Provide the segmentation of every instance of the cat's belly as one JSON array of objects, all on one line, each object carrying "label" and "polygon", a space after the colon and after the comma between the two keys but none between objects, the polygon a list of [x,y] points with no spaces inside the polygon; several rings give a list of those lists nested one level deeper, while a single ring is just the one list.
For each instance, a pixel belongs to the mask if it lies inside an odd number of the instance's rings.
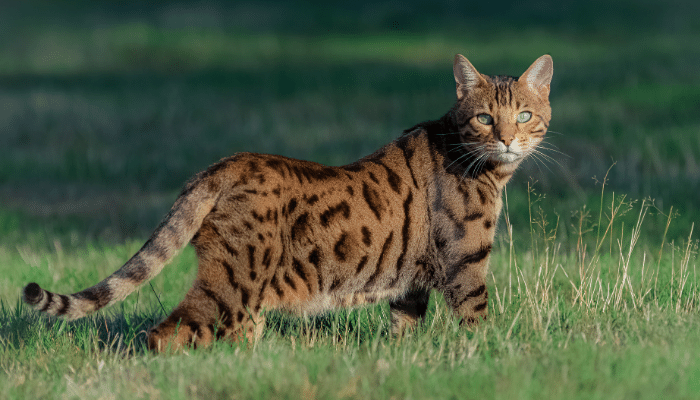
[{"label": "cat's belly", "polygon": [[323,293],[319,293],[306,301],[293,304],[285,304],[281,306],[281,309],[301,315],[314,315],[340,308],[359,306],[377,303],[379,301],[396,299],[408,291],[402,287],[395,288],[382,290],[374,290],[371,292],[357,291],[359,292]]}]

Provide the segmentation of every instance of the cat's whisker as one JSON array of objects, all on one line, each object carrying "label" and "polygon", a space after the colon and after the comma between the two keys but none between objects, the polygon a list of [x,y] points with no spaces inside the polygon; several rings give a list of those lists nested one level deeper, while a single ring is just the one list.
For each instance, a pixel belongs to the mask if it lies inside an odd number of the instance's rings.
[{"label": "cat's whisker", "polygon": [[480,142],[476,141],[478,142],[467,142],[451,143],[446,145],[449,146],[455,147],[459,146],[466,147],[476,145],[478,145],[482,143]]},{"label": "cat's whisker", "polygon": [[448,153],[457,150],[466,150],[466,154],[470,156],[474,156],[483,153],[483,151],[486,145],[482,144],[482,145],[471,148],[460,149],[460,148],[450,150]]},{"label": "cat's whisker", "polygon": [[541,174],[543,173],[541,168],[540,166],[541,160],[538,159],[537,155],[531,153],[530,155],[533,157],[527,157],[533,161],[533,162],[537,167]]},{"label": "cat's whisker", "polygon": [[470,154],[469,153],[465,154],[464,154],[456,159],[445,168],[448,169],[454,164],[458,162],[462,159],[469,156]]},{"label": "cat's whisker", "polygon": [[550,147],[558,150],[559,148],[557,145],[551,142],[546,139],[543,139],[540,143],[540,145],[545,145],[552,146]]},{"label": "cat's whisker", "polygon": [[[557,149],[545,146],[542,142],[538,147],[539,149],[550,151],[566,157],[568,158],[572,158],[572,157],[565,153]],[[550,143],[543,143],[547,145],[553,145]]]},{"label": "cat's whisker", "polygon": [[484,154],[488,154],[488,147],[486,144],[482,144],[484,145],[477,146],[472,153],[473,154],[483,155]]},{"label": "cat's whisker", "polygon": [[563,135],[561,136],[565,135],[563,133],[549,130],[547,130],[547,134],[551,133],[559,135]]},{"label": "cat's whisker", "polygon": [[461,150],[465,150],[468,153],[473,155],[481,151],[482,147],[483,146],[470,147],[474,144],[478,144],[476,143],[460,143],[456,144],[451,144],[447,146],[451,146],[455,147],[447,151],[450,152],[457,151]]},{"label": "cat's whisker", "polygon": [[554,160],[554,158],[547,154],[543,152],[546,151],[550,151],[559,155],[566,156],[564,157],[570,158],[572,158],[571,157],[564,153],[555,149],[550,148],[543,146],[538,146],[538,147],[532,149],[533,152],[537,152],[549,158]]},{"label": "cat's whisker", "polygon": [[549,172],[553,174],[554,173],[544,161],[539,157],[542,155],[534,152],[531,155],[533,160],[540,171],[541,174],[542,172],[542,168],[541,170],[540,165],[544,166]]},{"label": "cat's whisker", "polygon": [[480,154],[476,159],[475,158],[472,162],[465,170],[468,173],[472,171],[471,168],[476,164],[475,168],[474,169],[475,173],[472,173],[472,175],[477,175],[480,171],[480,167],[488,158],[488,153],[483,152],[485,153]]},{"label": "cat's whisker", "polygon": [[537,150],[536,153],[541,157],[549,161],[550,162],[558,164],[560,166],[562,166],[559,160],[541,151]]},{"label": "cat's whisker", "polygon": [[461,132],[449,132],[445,133],[439,133],[436,135],[440,136],[442,136],[458,134]]},{"label": "cat's whisker", "polygon": [[533,149],[531,153],[532,156],[537,158],[542,162],[546,161],[555,163],[561,167],[563,169],[563,165],[556,159],[536,149]]},{"label": "cat's whisker", "polygon": [[554,143],[548,141],[548,139],[546,138],[541,140],[541,143],[546,144],[547,144],[554,147],[558,149],[558,145],[557,147]]},{"label": "cat's whisker", "polygon": [[464,169],[465,171],[465,173],[469,173],[471,168],[474,163],[478,162],[481,156],[479,156],[472,160],[470,164]]},{"label": "cat's whisker", "polygon": [[482,170],[489,158],[490,157],[486,156],[484,157],[483,157],[479,165],[478,166],[477,173],[481,173]]},{"label": "cat's whisker", "polygon": [[464,167],[463,160],[466,156],[470,156],[474,157],[469,165],[464,171],[469,172],[469,170],[474,163],[479,161],[479,160],[487,155],[482,150],[485,145],[477,149],[473,149],[455,160],[446,167],[448,168],[457,161],[461,167]]}]

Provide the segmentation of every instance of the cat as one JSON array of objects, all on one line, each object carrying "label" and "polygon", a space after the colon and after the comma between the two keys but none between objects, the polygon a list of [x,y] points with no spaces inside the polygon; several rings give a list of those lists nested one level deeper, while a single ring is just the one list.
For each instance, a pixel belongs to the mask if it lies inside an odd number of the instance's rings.
[{"label": "cat", "polygon": [[501,192],[522,160],[534,151],[546,134],[551,116],[549,93],[553,69],[550,55],[540,57],[519,77],[481,75],[464,56],[457,54],[453,66],[458,101],[441,119],[417,124],[374,153],[346,166],[331,167],[276,155],[240,153],[216,163],[190,180],[151,237],[125,265],[97,285],[71,295],[54,294],[31,282],[24,288],[23,301],[44,313],[75,319],[119,301],[156,275],[189,241],[194,246],[199,262],[197,277],[184,299],[163,322],[148,332],[148,347],[155,351],[210,344],[215,339],[239,340],[259,338],[264,326],[264,310],[283,309],[300,313],[318,313],[330,309],[389,300],[393,332],[400,333],[424,317],[432,288],[442,293],[447,304],[464,324],[472,325],[487,317],[488,294],[485,280],[497,222],[502,207]]}]

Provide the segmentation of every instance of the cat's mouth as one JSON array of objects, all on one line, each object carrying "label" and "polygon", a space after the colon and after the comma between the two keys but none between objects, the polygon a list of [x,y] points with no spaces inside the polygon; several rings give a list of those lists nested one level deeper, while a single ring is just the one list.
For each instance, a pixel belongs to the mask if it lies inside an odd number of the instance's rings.
[{"label": "cat's mouth", "polygon": [[511,151],[508,151],[504,153],[501,153],[496,156],[497,160],[503,163],[511,163],[516,161],[520,159],[521,155]]},{"label": "cat's mouth", "polygon": [[492,155],[492,158],[499,162],[506,164],[512,163],[517,161],[521,159],[523,155],[519,145],[514,140],[510,145],[506,145],[502,142],[498,142],[495,150]]}]

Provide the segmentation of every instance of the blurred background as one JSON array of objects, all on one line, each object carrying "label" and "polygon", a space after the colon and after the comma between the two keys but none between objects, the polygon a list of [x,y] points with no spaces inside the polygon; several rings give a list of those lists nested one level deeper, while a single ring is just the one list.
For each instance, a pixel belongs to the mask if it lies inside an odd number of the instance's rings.
[{"label": "blurred background", "polygon": [[603,179],[609,169],[604,198],[605,208],[616,199],[654,199],[658,215],[645,233],[653,238],[662,236],[670,208],[679,213],[668,233],[670,239],[687,238],[692,222],[699,221],[700,165],[700,2],[693,0],[595,0],[583,2],[566,0],[460,2],[454,1],[308,2],[270,1],[45,1],[27,0],[0,5],[0,256],[28,246],[35,250],[110,244],[145,239],[169,208],[187,178],[221,158],[240,151],[272,153],[335,165],[345,164],[376,150],[416,123],[441,117],[455,101],[452,60],[455,53],[465,54],[481,73],[519,75],[541,54],[552,54],[555,70],[551,94],[553,117],[543,158],[527,162],[508,187],[509,213],[517,231],[528,231],[528,186],[534,190],[530,199],[554,221],[558,219],[563,239],[580,213],[592,210],[592,225],[598,220]]}]

